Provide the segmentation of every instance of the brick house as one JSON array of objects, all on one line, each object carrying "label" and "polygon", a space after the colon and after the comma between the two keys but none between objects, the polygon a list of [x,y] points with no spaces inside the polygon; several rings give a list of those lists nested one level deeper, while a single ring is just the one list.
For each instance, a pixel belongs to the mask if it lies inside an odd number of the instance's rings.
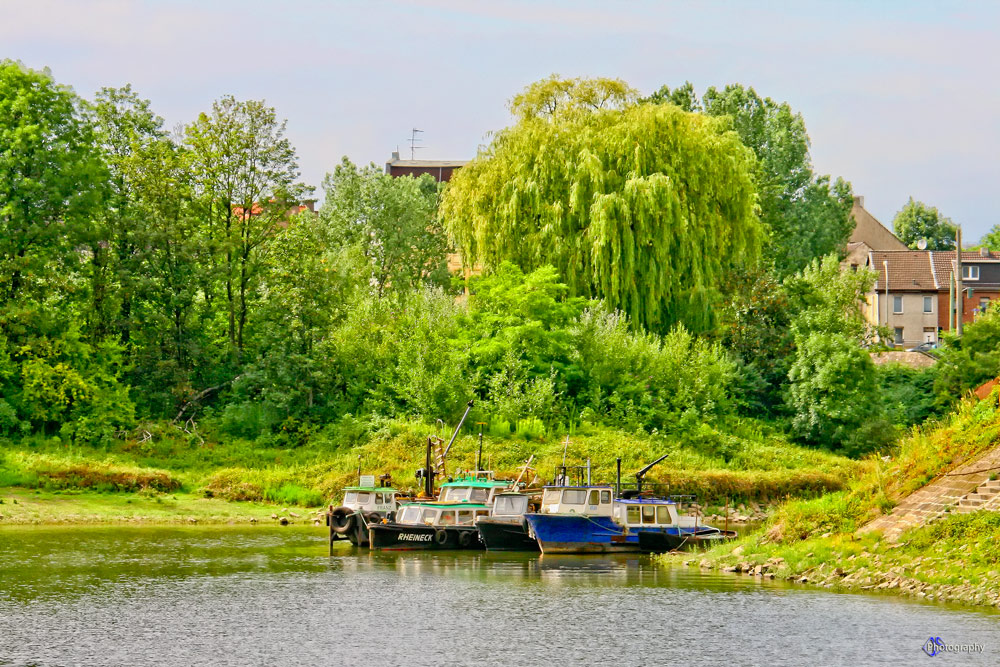
[{"label": "brick house", "polygon": [[[875,250],[869,252],[864,265],[878,276],[872,292],[867,295],[864,311],[866,317],[871,323],[890,327],[893,332],[893,342],[898,346],[909,348],[924,342],[937,342],[942,331],[949,330],[949,317],[951,298],[951,278],[956,257],[955,251]],[[984,251],[963,251],[963,323],[971,322],[995,300],[1000,297],[1000,253]]]}]

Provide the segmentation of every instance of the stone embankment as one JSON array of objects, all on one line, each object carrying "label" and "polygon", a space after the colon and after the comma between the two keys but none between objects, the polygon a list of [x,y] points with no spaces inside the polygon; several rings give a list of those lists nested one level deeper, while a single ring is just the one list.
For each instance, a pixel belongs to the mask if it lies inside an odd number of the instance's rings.
[{"label": "stone embankment", "polygon": [[895,541],[908,529],[924,525],[952,512],[966,513],[980,509],[991,509],[1000,510],[1000,447],[995,447],[976,459],[967,462],[931,482],[903,499],[889,514],[879,517],[861,528],[860,532],[880,531],[887,540]]}]

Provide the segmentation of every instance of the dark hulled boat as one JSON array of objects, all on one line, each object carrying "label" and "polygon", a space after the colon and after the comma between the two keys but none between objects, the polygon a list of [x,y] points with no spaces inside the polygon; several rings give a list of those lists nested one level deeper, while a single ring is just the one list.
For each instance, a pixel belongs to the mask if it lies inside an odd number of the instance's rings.
[{"label": "dark hulled boat", "polygon": [[369,525],[369,541],[371,549],[394,550],[477,549],[484,548],[475,524],[477,518],[489,516],[489,509],[486,505],[461,502],[419,502],[403,506],[397,514],[395,521]]},{"label": "dark hulled boat", "polygon": [[540,551],[537,541],[531,533],[524,517],[529,508],[530,497],[526,494],[516,493],[502,493],[495,497],[491,516],[478,519],[477,525],[481,539],[488,551]]}]

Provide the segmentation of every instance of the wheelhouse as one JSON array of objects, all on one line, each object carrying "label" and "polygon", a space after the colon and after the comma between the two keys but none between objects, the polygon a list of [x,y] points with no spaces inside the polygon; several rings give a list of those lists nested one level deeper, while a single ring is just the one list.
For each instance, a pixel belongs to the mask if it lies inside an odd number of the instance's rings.
[{"label": "wheelhouse", "polygon": [[487,506],[479,504],[454,504],[448,505],[426,504],[409,504],[402,507],[396,515],[395,523],[406,525],[420,525],[446,527],[451,526],[473,526],[476,520],[490,515],[490,511]]},{"label": "wheelhouse", "polygon": [[583,514],[591,516],[613,516],[613,497],[612,488],[608,486],[590,487],[544,487],[540,514]]},{"label": "wheelhouse", "polygon": [[439,502],[470,503],[488,505],[493,502],[495,495],[508,487],[508,482],[470,478],[466,478],[440,484]]},{"label": "wheelhouse", "polygon": [[676,504],[672,500],[637,498],[616,501],[615,514],[618,523],[633,529],[649,528],[657,526],[677,525],[680,523]]},{"label": "wheelhouse", "polygon": [[524,515],[528,511],[530,498],[527,494],[509,493],[501,493],[494,496],[492,515],[495,518],[512,517],[519,517]]},{"label": "wheelhouse", "polygon": [[342,505],[350,509],[371,512],[385,513],[395,511],[400,491],[390,487],[346,487]]}]

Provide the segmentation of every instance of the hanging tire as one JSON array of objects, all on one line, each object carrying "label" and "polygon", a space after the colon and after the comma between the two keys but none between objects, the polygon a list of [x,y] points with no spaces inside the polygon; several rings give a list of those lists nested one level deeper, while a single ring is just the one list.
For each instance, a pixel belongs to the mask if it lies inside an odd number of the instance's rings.
[{"label": "hanging tire", "polygon": [[460,546],[464,548],[470,547],[473,541],[473,535],[471,531],[462,531],[459,535],[458,541]]},{"label": "hanging tire", "polygon": [[354,530],[357,519],[355,511],[346,507],[339,507],[333,511],[329,519],[333,531],[339,535],[347,535]]},{"label": "hanging tire", "polygon": [[435,533],[434,538],[437,544],[442,546],[446,544],[448,540],[448,534],[446,530],[442,529],[438,529]]},{"label": "hanging tire", "polygon": [[367,524],[371,525],[378,524],[382,523],[383,517],[379,514],[375,512],[368,512],[363,515]]}]

